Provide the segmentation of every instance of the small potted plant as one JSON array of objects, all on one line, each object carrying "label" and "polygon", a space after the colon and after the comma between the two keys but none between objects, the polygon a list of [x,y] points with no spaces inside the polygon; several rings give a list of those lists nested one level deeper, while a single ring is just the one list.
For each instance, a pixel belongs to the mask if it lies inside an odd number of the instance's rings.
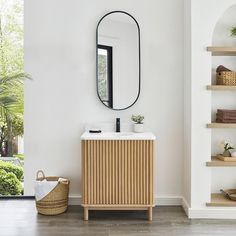
[{"label": "small potted plant", "polygon": [[236,26],[235,26],[231,28],[231,35],[232,37],[236,37]]},{"label": "small potted plant", "polygon": [[138,115],[139,116],[132,115],[131,119],[134,123],[135,121],[134,126],[134,132],[140,133],[144,132],[144,123],[143,125],[144,116]]},{"label": "small potted plant", "polygon": [[229,151],[234,149],[234,146],[228,142],[226,141],[222,141],[221,143],[221,147],[223,147],[224,151],[222,154],[224,157],[231,157],[231,152]]}]

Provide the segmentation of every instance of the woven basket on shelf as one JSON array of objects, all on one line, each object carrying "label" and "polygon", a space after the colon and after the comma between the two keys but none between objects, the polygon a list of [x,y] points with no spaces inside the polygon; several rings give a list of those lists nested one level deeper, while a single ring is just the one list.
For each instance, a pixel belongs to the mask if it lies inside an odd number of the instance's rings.
[{"label": "woven basket on shelf", "polygon": [[[38,211],[38,213],[45,215],[57,215],[62,213],[66,211],[68,206],[68,202],[69,186],[70,182],[69,180],[61,182],[58,182],[57,186],[47,195],[42,199],[38,201],[36,201],[36,207]],[[44,172],[40,170],[37,173],[36,181],[41,181],[45,179],[48,181],[58,181],[59,177],[49,176],[51,177],[45,177]],[[42,175],[42,177],[39,177],[40,172]]]},{"label": "woven basket on shelf", "polygon": [[222,71],[217,73],[217,79],[216,84],[219,85],[235,86],[236,86],[236,72],[228,71]]}]

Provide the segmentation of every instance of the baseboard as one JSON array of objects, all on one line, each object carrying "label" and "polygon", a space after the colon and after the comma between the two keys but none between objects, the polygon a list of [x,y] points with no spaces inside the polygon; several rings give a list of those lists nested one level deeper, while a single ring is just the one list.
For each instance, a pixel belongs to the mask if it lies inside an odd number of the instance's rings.
[{"label": "baseboard", "polygon": [[236,219],[236,209],[234,209],[230,207],[222,207],[212,208],[208,207],[208,208],[197,209],[189,208],[188,213],[188,217],[191,219]]},{"label": "baseboard", "polygon": [[189,210],[190,208],[188,203],[184,197],[182,199],[182,207],[188,217],[189,217]]},{"label": "baseboard", "polygon": [[231,207],[218,207],[210,208],[212,207],[196,208],[190,208],[190,207],[185,198],[183,198],[182,201],[182,206],[185,212],[189,219],[236,219],[236,209],[235,209]]},{"label": "baseboard", "polygon": [[69,198],[69,203],[67,204],[72,205],[81,205],[82,203],[82,199],[81,195],[70,195]]},{"label": "baseboard", "polygon": [[154,198],[154,202],[156,206],[182,206],[182,197],[180,196],[155,196]]},{"label": "baseboard", "polygon": [[[156,206],[182,206],[182,197],[178,196],[155,196],[154,198],[154,202]],[[82,204],[82,200],[81,195],[72,195],[70,196],[69,197],[69,205],[80,205]]]}]

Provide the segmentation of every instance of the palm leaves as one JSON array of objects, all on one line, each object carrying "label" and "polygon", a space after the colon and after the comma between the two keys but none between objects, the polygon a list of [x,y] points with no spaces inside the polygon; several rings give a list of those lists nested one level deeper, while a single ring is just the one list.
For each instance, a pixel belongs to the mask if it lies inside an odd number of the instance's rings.
[{"label": "palm leaves", "polygon": [[0,150],[1,156],[13,156],[13,138],[18,135],[22,135],[23,133],[23,80],[30,77],[24,73],[19,73],[12,76],[7,76],[0,78]]},{"label": "palm leaves", "polygon": [[23,114],[23,80],[29,76],[23,72],[23,26],[22,28],[23,20],[23,5],[20,0],[15,0],[11,2],[7,0],[0,0],[1,5],[0,10],[0,118],[5,119],[6,115],[11,116],[19,113]]},{"label": "palm leaves", "polygon": [[5,120],[6,116],[13,116],[22,113],[22,103],[19,98],[18,95],[18,90],[22,88],[22,84],[24,80],[25,79],[30,77],[27,74],[23,73],[19,73],[12,76],[8,76],[6,77],[0,78],[0,117],[4,120]]}]

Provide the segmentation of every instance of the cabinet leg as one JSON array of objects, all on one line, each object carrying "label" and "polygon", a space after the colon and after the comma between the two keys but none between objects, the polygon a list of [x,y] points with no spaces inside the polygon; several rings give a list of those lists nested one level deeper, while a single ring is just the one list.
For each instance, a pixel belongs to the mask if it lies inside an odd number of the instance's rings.
[{"label": "cabinet leg", "polygon": [[148,211],[149,217],[149,219],[148,217],[149,221],[152,221],[152,210],[153,210],[151,206]]},{"label": "cabinet leg", "polygon": [[84,220],[87,221],[88,221],[89,215],[88,208],[84,208]]}]

